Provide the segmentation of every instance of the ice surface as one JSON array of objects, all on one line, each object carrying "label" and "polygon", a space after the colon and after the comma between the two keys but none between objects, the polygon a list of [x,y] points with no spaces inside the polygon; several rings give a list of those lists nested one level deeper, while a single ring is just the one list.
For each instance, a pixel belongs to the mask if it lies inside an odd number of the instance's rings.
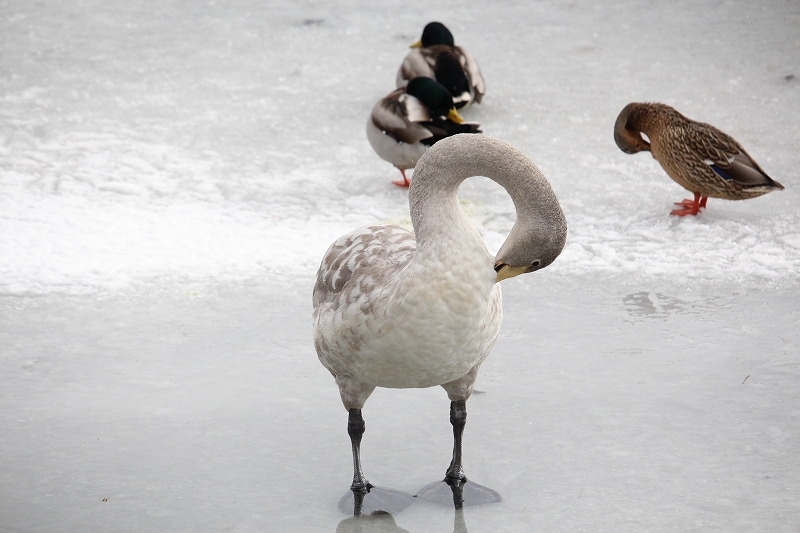
[{"label": "ice surface", "polygon": [[[505,325],[470,400],[464,452],[467,476],[500,492],[503,503],[467,509],[464,514],[419,501],[390,520],[405,531],[796,531],[800,518],[800,308],[800,196],[797,175],[800,128],[800,6],[795,2],[438,2],[101,2],[3,2],[0,11],[0,425],[0,531],[336,531],[356,527],[335,508],[352,477],[346,419],[334,382],[316,358],[310,337],[311,284],[322,253],[335,238],[359,225],[409,222],[406,192],[390,185],[398,172],[371,152],[363,126],[374,102],[391,90],[398,65],[426,22],[441,19],[480,62],[487,84],[487,97],[464,116],[527,153],[551,180],[571,226],[568,246],[547,270],[505,282]],[[663,101],[736,137],[785,190],[743,202],[714,200],[698,218],[670,218],[672,203],[687,196],[647,153],[629,156],[618,150],[611,134],[616,114],[630,101]],[[446,394],[441,390],[378,390],[365,407],[364,469],[372,484],[412,493],[444,475],[452,446]],[[462,205],[495,251],[514,222],[513,207],[501,189],[483,178],[462,186]]]}]

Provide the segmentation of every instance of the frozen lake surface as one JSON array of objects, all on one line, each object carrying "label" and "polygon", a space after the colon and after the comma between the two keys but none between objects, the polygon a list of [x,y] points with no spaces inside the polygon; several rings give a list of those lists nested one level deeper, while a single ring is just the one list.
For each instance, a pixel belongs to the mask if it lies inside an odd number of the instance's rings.
[{"label": "frozen lake surface", "polygon": [[[800,5],[791,1],[698,3],[462,2],[242,2],[4,2],[0,11],[0,425],[0,531],[350,531],[355,525],[335,508],[352,477],[346,418],[334,381],[317,360],[311,340],[311,286],[320,258],[332,240],[361,224],[409,224],[407,194],[389,183],[398,172],[371,152],[363,127],[373,103],[392,89],[396,68],[426,22],[441,19],[480,62],[488,88],[484,102],[463,114],[528,154],[552,182],[571,228],[563,256],[543,271],[504,282],[505,325],[471,397],[464,441],[467,477],[500,492],[503,503],[467,509],[454,525],[454,511],[420,501],[390,519],[402,531],[796,531],[800,520],[800,199],[797,169],[800,132]],[[714,200],[698,218],[669,217],[673,202],[688,196],[647,153],[629,157],[615,146],[611,132],[617,113],[630,101],[661,101],[733,135],[785,190],[744,202]],[[434,390],[376,390],[364,409],[363,461],[371,483],[411,493],[444,475],[453,443],[445,392]],[[513,206],[502,190],[483,178],[462,186],[462,205],[495,252],[514,222]]]}]

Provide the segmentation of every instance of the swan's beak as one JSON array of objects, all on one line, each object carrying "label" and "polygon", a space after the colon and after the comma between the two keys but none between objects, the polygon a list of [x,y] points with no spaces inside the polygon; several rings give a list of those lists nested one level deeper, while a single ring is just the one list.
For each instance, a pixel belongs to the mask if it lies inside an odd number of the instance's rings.
[{"label": "swan's beak", "polygon": [[531,266],[511,266],[507,264],[498,262],[495,266],[496,276],[496,283],[506,279],[514,277],[521,274],[531,272]]},{"label": "swan's beak", "polygon": [[455,123],[460,124],[464,123],[464,120],[454,107],[449,112],[447,116],[448,119]]},{"label": "swan's beak", "polygon": [[420,48],[422,47],[422,43],[421,39],[417,41],[410,45],[410,48]]}]

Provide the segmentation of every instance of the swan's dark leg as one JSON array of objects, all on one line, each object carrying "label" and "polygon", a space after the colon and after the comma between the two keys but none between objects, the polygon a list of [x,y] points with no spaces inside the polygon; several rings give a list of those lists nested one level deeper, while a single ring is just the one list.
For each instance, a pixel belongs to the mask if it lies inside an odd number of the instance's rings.
[{"label": "swan's dark leg", "polygon": [[353,408],[349,410],[348,427],[348,431],[351,441],[353,458],[354,474],[351,490],[353,491],[355,500],[354,515],[360,515],[363,501],[364,495],[368,493],[372,487],[365,477],[362,470],[360,456],[360,446],[362,437],[365,431],[365,424],[360,409]]},{"label": "swan's dark leg", "polygon": [[466,483],[467,479],[464,473],[462,462],[462,437],[466,422],[467,413],[465,400],[451,401],[450,414],[450,421],[453,427],[454,442],[453,455],[451,463],[448,469],[444,480],[453,490],[454,505],[456,509],[461,509],[463,505],[463,485]]},{"label": "swan's dark leg", "polygon": [[451,400],[450,420],[453,427],[454,443],[452,460],[443,481],[438,481],[425,486],[418,493],[416,497],[444,505],[452,501],[456,510],[460,510],[465,506],[499,502],[502,501],[501,495],[489,488],[474,482],[468,482],[462,463],[462,437],[466,422],[466,400]]}]

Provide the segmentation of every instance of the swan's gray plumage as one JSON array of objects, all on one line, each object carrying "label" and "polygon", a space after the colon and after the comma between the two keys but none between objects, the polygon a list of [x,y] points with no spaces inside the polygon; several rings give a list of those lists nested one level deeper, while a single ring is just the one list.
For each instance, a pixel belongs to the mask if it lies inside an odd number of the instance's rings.
[{"label": "swan's gray plumage", "polygon": [[[500,279],[543,268],[553,262],[563,248],[567,234],[566,220],[548,180],[524,154],[502,141],[480,135],[460,134],[439,141],[421,157],[408,195],[414,234],[396,226],[371,226],[355,230],[337,240],[324,255],[314,290],[314,342],[320,361],[335,377],[345,409],[350,411],[354,457],[353,491],[363,495],[370,487],[361,473],[359,449],[363,425],[360,410],[376,386],[399,388],[443,386],[455,408],[451,421],[461,431],[466,414],[465,401],[469,398],[481,363],[488,355],[498,335],[502,316]],[[518,213],[516,222],[496,258],[489,253],[481,237],[458,203],[458,185],[471,176],[486,176],[503,186],[511,195]],[[460,433],[456,434],[458,452],[447,476],[464,481],[460,460]]]}]

